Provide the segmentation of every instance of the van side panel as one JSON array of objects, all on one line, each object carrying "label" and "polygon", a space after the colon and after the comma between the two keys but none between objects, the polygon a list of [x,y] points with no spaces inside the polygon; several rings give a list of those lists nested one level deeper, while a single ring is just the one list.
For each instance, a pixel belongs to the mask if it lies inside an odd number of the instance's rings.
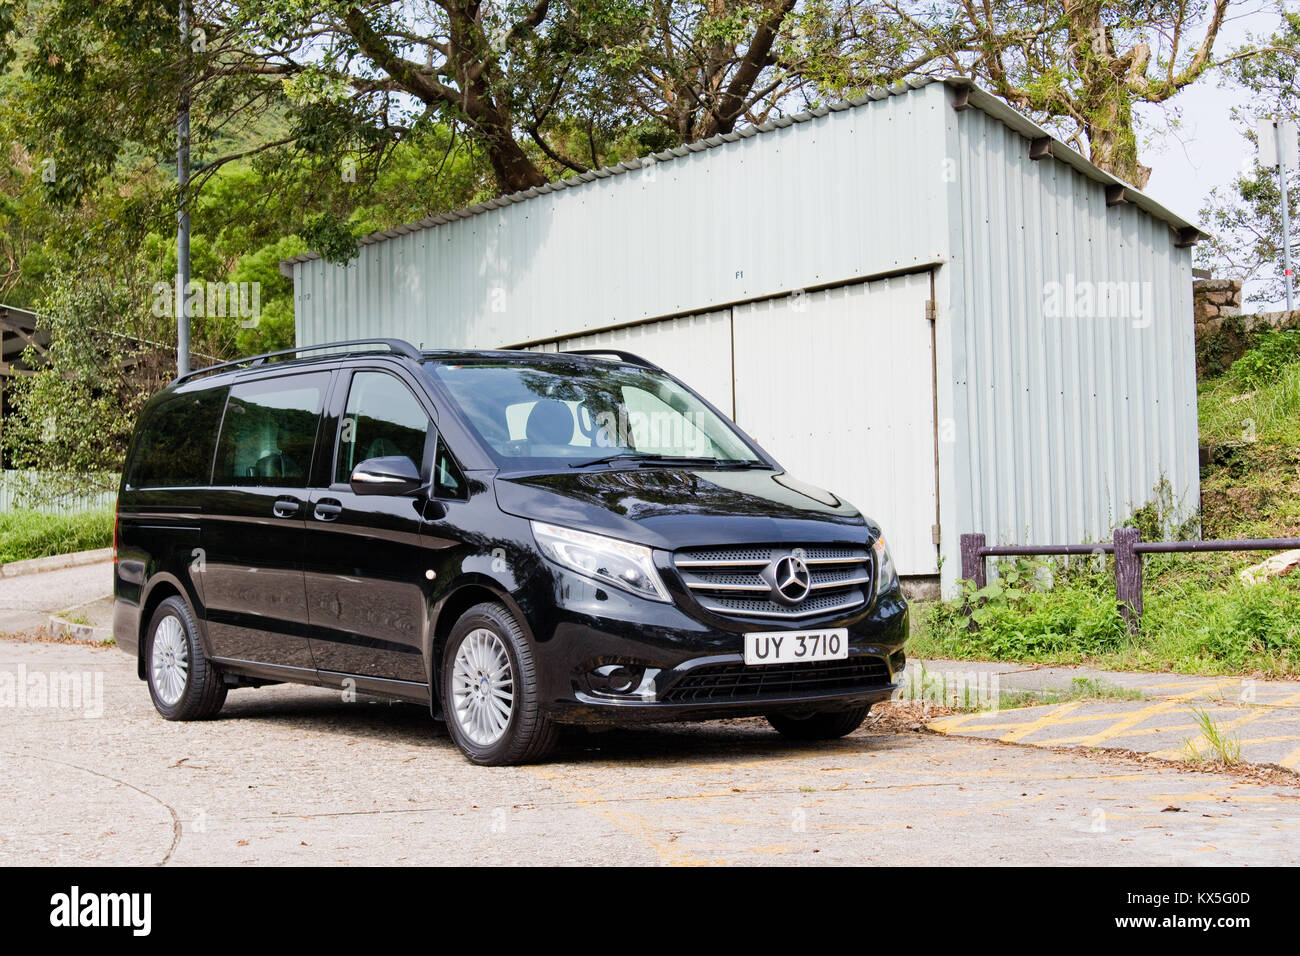
[{"label": "van side panel", "polygon": [[180,593],[189,602],[200,624],[200,639],[209,647],[203,622],[205,609],[201,581],[200,517],[211,479],[212,458],[227,388],[204,383],[191,383],[160,393],[145,407],[128,455],[118,499],[114,583],[114,631],[116,644],[125,652],[140,655],[142,632],[149,622],[142,619],[153,599],[164,593]]}]

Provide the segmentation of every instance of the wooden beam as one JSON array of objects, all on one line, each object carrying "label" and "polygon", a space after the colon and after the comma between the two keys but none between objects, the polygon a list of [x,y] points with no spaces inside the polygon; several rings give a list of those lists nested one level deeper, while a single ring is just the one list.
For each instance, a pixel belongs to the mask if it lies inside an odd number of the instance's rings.
[{"label": "wooden beam", "polygon": [[1200,231],[1195,227],[1183,227],[1177,231],[1175,245],[1178,249],[1196,245],[1201,236]]},{"label": "wooden beam", "polygon": [[970,99],[971,88],[969,86],[955,87],[953,101],[953,108],[957,111],[962,111],[971,108]]},{"label": "wooden beam", "polygon": [[1118,184],[1106,185],[1106,202],[1108,207],[1122,204],[1128,202],[1127,189],[1122,185]]},{"label": "wooden beam", "polygon": [[40,355],[48,359],[49,355],[47,348],[43,345],[35,340],[33,334],[29,334],[26,330],[10,323],[5,323],[7,330],[14,333],[35,350]]},{"label": "wooden beam", "polygon": [[1029,158],[1036,161],[1051,157],[1051,137],[1044,136],[1032,139],[1030,143]]}]

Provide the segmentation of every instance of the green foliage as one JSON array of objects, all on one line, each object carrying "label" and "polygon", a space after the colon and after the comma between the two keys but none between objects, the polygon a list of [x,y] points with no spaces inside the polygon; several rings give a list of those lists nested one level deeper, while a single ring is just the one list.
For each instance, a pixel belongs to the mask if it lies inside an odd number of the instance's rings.
[{"label": "green foliage", "polygon": [[1263,351],[1247,352],[1230,373],[1201,382],[1198,399],[1201,437],[1209,458],[1202,470],[1201,491],[1205,535],[1212,537],[1300,537],[1300,359],[1294,355],[1297,331],[1262,335],[1269,343]]},{"label": "green foliage", "polygon": [[[14,467],[81,474],[119,471],[136,417],[145,400],[175,372],[169,348],[155,344],[168,334],[170,320],[152,315],[146,291],[152,276],[137,259],[132,270],[111,282],[73,273],[63,273],[44,307],[43,318],[50,335],[49,360],[34,376],[14,379],[8,388],[13,410],[6,420],[2,436],[7,457]],[[109,269],[103,262],[96,264],[107,273]]]},{"label": "green foliage", "polygon": [[973,613],[979,629],[972,632],[963,606],[979,594],[968,586],[959,600],[939,603],[930,608],[909,649],[919,656],[1068,663],[1091,662],[1122,669],[1171,670],[1188,673],[1244,673],[1257,671],[1282,675],[1300,675],[1300,581],[1284,578],[1247,586],[1230,574],[1207,586],[1204,568],[1196,565],[1211,559],[1196,555],[1167,563],[1157,576],[1149,572],[1141,630],[1130,636],[1116,609],[1113,579],[1109,575],[1088,579],[1058,578],[1056,585],[1046,592],[1020,586],[1014,598],[995,599]]},{"label": "green foliage", "polygon": [[1300,362],[1276,367],[1268,373],[1271,378],[1248,393],[1243,393],[1241,385],[1233,375],[1203,383],[1199,391],[1199,413],[1202,442],[1210,445],[1248,443],[1260,443],[1271,446],[1291,446],[1300,444]]},{"label": "green foliage", "polygon": [[1181,541],[1196,540],[1199,536],[1200,524],[1198,516],[1183,517],[1174,495],[1172,486],[1166,477],[1162,476],[1153,489],[1152,497],[1144,505],[1132,508],[1130,516],[1122,522],[1122,526],[1136,528],[1144,541]]},{"label": "green foliage", "polygon": [[290,236],[260,248],[240,258],[234,269],[229,273],[228,280],[237,283],[257,283],[261,294],[261,313],[255,325],[246,326],[242,322],[236,334],[235,354],[248,355],[291,346],[294,341],[293,280],[281,274],[279,265],[282,260],[307,251],[309,245],[300,237]]},{"label": "green foliage", "polygon": [[[1056,581],[1054,575],[1044,575],[1043,570],[1051,568],[1048,562],[1024,562],[1035,570],[1014,566],[999,570],[999,578],[978,591],[967,581],[960,599],[938,604],[927,617],[923,652],[913,646],[913,653],[963,658],[1020,659],[1035,660],[1059,656],[1097,656],[1117,650],[1127,644],[1128,636],[1112,595],[1106,600],[1092,582]],[[973,619],[979,628],[972,632],[967,625]],[[1050,587],[1042,586],[1047,579],[1053,581]]]},{"label": "green foliage", "polygon": [[322,213],[312,217],[303,225],[302,235],[307,245],[321,254],[327,261],[338,264],[346,263],[357,255],[358,238],[345,221],[328,213]]},{"label": "green foliage", "polygon": [[1230,375],[1234,382],[1244,390],[1254,389],[1277,382],[1286,370],[1300,362],[1300,329],[1270,330],[1259,338],[1255,346],[1232,365]]},{"label": "green foliage", "polygon": [[1240,760],[1241,748],[1240,742],[1236,735],[1227,733],[1221,729],[1207,710],[1203,708],[1193,707],[1192,711],[1197,727],[1201,730],[1200,741],[1186,740],[1185,751],[1190,762],[1215,761],[1230,766],[1237,764]]},{"label": "green foliage", "polygon": [[36,511],[16,511],[0,512],[0,564],[21,560],[109,547],[112,543],[114,516],[112,509],[101,509],[63,515]]},{"label": "green foliage", "polygon": [[[1199,216],[1212,236],[1196,246],[1195,263],[1219,276],[1250,280],[1250,301],[1271,304],[1282,300],[1284,291],[1281,193],[1276,170],[1254,163],[1225,186],[1216,187],[1208,196]],[[1228,61],[1227,76],[1243,89],[1239,106],[1232,107],[1233,124],[1252,145],[1257,145],[1256,120],[1263,116],[1300,117],[1300,13],[1277,7],[1274,34],[1259,38],[1257,54]],[[1300,170],[1288,171],[1289,215],[1293,224],[1300,215]],[[1210,374],[1218,374],[1222,369],[1209,367]]]}]

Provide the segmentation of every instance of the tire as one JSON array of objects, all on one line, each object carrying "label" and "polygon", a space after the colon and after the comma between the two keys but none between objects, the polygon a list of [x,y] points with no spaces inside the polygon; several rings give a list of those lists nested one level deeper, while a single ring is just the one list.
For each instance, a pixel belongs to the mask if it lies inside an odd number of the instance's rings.
[{"label": "tire", "polygon": [[224,705],[228,690],[220,675],[204,655],[194,618],[187,604],[180,597],[169,597],[160,604],[150,621],[143,648],[146,679],[155,708],[165,719],[179,721],[202,720],[214,718]]},{"label": "tire", "polygon": [[442,707],[450,735],[468,761],[483,766],[513,765],[541,761],[551,752],[558,736],[558,728],[541,709],[535,662],[532,649],[519,623],[504,605],[493,602],[473,606],[456,622],[449,636],[442,657]]},{"label": "tire", "polygon": [[857,706],[848,710],[815,712],[805,716],[795,716],[787,714],[771,714],[766,717],[772,727],[781,734],[796,740],[813,741],[831,740],[846,736],[860,727],[871,709],[871,704]]}]

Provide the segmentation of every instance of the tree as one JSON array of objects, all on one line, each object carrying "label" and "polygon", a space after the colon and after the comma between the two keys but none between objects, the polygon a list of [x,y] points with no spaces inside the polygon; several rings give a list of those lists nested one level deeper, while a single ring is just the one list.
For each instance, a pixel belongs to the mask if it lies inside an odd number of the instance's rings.
[{"label": "tree", "polygon": [[[178,50],[175,4],[132,0],[50,0],[41,16],[29,19],[30,54],[25,57],[30,148],[53,156],[62,173],[51,195],[72,202],[132,148],[160,158],[171,148],[171,121],[182,92],[192,102],[195,146],[209,168],[259,153],[292,151],[317,157],[335,174],[350,157],[358,175],[373,174],[394,143],[422,126],[440,123],[464,132],[488,162],[499,192],[540,186],[565,170],[584,170],[647,141],[654,147],[728,132],[746,118],[762,117],[802,83],[797,64],[787,62],[794,0],[379,0],[317,3],[306,0],[215,0],[195,4],[191,48]],[[270,140],[249,141],[241,132],[271,113],[282,119],[283,130]]]},{"label": "tree", "polygon": [[1095,164],[1139,188],[1146,186],[1151,170],[1140,162],[1135,105],[1168,103],[1177,93],[1225,65],[1257,54],[1249,47],[1216,58],[1215,49],[1229,8],[1242,0],[972,0],[882,0],[883,7],[892,13],[912,52],[901,69],[925,73],[967,76],[982,83],[1013,106],[1063,131],[1064,137]]},{"label": "tree", "polygon": [[[1257,161],[1241,171],[1230,184],[1213,189],[1199,214],[1211,233],[1210,239],[1197,245],[1197,264],[1223,277],[1236,278],[1250,284],[1246,299],[1258,303],[1275,303],[1284,299],[1283,244],[1280,189],[1276,168],[1264,168]],[[1247,94],[1232,112],[1235,127],[1257,149],[1257,120],[1276,117],[1300,120],[1300,13],[1284,13],[1277,30],[1260,45],[1258,54],[1234,63],[1230,76]],[[1293,231],[1300,220],[1300,169],[1288,169],[1289,215]]]}]

